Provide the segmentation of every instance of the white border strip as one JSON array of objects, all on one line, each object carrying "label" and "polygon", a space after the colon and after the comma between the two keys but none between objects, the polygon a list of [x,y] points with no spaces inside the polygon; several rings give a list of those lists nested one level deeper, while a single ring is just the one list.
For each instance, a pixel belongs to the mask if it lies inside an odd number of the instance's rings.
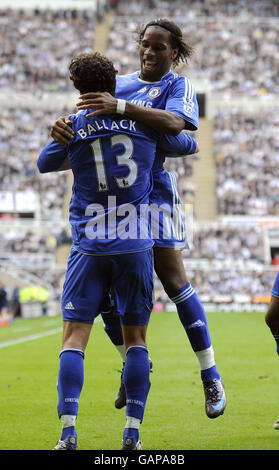
[{"label": "white border strip", "polygon": [[52,335],[57,333],[62,332],[62,327],[58,327],[60,328],[57,328],[40,333],[35,334],[21,338],[0,343],[0,349],[6,347],[11,346],[22,343],[38,339]]},{"label": "white border strip", "polygon": [[[11,346],[22,343],[38,339],[52,335],[57,333],[62,332],[63,329],[61,325],[60,327],[40,333],[37,333],[32,335],[17,339],[4,342],[0,342],[0,349],[6,347]],[[94,324],[100,322],[101,320],[101,315],[94,319]]]}]

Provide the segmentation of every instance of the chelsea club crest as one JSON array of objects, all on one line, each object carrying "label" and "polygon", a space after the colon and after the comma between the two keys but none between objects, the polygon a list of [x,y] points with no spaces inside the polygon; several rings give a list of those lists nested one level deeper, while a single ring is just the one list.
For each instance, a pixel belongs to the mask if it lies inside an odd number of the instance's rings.
[{"label": "chelsea club crest", "polygon": [[157,97],[161,94],[161,90],[160,87],[153,87],[148,91],[147,96],[152,99],[153,99]]}]

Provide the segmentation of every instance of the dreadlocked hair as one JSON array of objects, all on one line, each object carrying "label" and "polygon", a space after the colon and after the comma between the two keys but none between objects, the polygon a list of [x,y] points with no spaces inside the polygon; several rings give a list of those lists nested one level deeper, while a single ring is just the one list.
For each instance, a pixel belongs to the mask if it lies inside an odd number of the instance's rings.
[{"label": "dreadlocked hair", "polygon": [[173,66],[177,67],[181,62],[188,63],[188,59],[193,55],[194,49],[184,40],[182,32],[178,25],[172,21],[164,18],[158,18],[147,23],[138,33],[138,44],[140,45],[145,33],[147,28],[151,26],[158,26],[170,32],[170,44],[173,49],[178,49],[178,53],[176,57],[173,61]]},{"label": "dreadlocked hair", "polygon": [[72,80],[75,87],[82,94],[90,92],[108,92],[113,95],[115,94],[116,78],[117,70],[115,70],[113,63],[106,57],[97,52],[93,53],[81,54],[72,59],[69,66],[70,80]]}]

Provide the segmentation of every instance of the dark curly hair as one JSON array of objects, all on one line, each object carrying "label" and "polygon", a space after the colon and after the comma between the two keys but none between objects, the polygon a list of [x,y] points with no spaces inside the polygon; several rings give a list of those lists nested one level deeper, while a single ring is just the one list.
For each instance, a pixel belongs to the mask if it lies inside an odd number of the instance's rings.
[{"label": "dark curly hair", "polygon": [[97,52],[93,53],[81,54],[72,59],[69,66],[70,79],[72,80],[75,87],[82,94],[90,92],[108,92],[113,95],[115,94],[116,78],[117,71],[114,66],[111,60]]},{"label": "dark curly hair", "polygon": [[181,62],[188,63],[188,60],[192,55],[194,51],[192,47],[186,43],[181,30],[177,24],[167,19],[163,18],[159,18],[153,20],[149,22],[143,27],[138,31],[138,38],[137,42],[140,45],[145,33],[147,28],[151,26],[158,26],[170,32],[170,44],[173,49],[178,49],[178,53],[173,62],[174,67],[178,66]]}]

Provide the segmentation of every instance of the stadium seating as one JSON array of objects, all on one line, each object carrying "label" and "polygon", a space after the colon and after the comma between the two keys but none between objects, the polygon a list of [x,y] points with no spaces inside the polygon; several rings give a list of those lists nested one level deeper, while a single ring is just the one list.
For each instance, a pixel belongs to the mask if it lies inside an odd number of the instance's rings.
[{"label": "stadium seating", "polygon": [[[107,52],[114,61],[120,73],[128,73],[138,69],[137,48],[137,31],[140,25],[156,17],[169,16],[178,23],[185,35],[187,40],[194,48],[194,54],[189,65],[181,67],[178,72],[186,75],[195,82],[202,80],[207,82],[211,92],[215,94],[223,94],[227,96],[258,96],[278,93],[278,56],[277,39],[279,31],[279,25],[277,19],[271,16],[278,16],[278,5],[270,3],[270,9],[260,10],[260,1],[257,7],[249,12],[250,4],[246,7],[243,2],[221,3],[219,15],[216,22],[216,2],[208,2],[202,7],[200,2],[181,2],[173,2],[170,7],[167,2],[160,2],[161,8],[147,9],[143,2],[132,3],[130,15],[124,5],[121,10],[123,14],[111,23],[111,28]],[[214,17],[210,17],[210,13],[214,12]],[[273,14],[266,16],[272,10]]]},{"label": "stadium seating", "polygon": [[279,129],[278,108],[269,108],[250,111],[223,109],[217,109],[214,118],[214,137],[216,168],[217,181],[216,188],[218,199],[218,215],[239,214],[244,215],[265,216],[270,215],[279,216],[279,181],[276,177],[278,165]]},{"label": "stadium seating", "polygon": [[[102,34],[102,24],[95,12],[81,9],[65,10],[58,5],[53,9],[11,8],[0,8],[0,35],[2,39],[0,61],[0,101],[1,105],[0,128],[0,214],[2,221],[0,231],[0,247],[3,254],[0,260],[0,272],[9,269],[22,278],[29,272],[31,279],[42,279],[51,289],[53,298],[59,300],[66,266],[65,258],[57,256],[57,248],[70,244],[67,208],[71,182],[67,173],[40,175],[35,167],[38,153],[48,140],[50,127],[57,116],[74,111],[75,98],[70,81],[66,78],[69,61],[75,53],[91,51],[95,44],[104,44],[108,56],[114,61],[119,73],[131,72],[139,68],[136,37],[137,28],[154,17],[169,17],[179,23],[189,43],[194,46],[195,52],[189,64],[178,69],[178,73],[187,75],[199,91],[206,93],[207,107],[202,129],[209,122],[213,149],[209,151],[208,142],[201,142],[202,150],[197,158],[166,159],[166,168],[178,174],[180,195],[184,204],[193,206],[194,227],[189,229],[192,248],[184,253],[185,268],[189,278],[208,308],[210,304],[222,306],[236,304],[267,305],[276,267],[271,262],[271,227],[278,224],[279,208],[277,167],[278,163],[278,91],[278,63],[279,5],[271,0],[263,2],[189,1],[175,0],[171,2],[152,0],[127,2],[120,0],[108,18]],[[215,184],[213,198],[205,196],[196,172],[201,170],[207,148],[214,172]],[[201,219],[200,214],[209,214],[208,205],[200,212],[197,193],[202,193],[202,203],[216,204],[210,221]],[[156,299],[171,307],[157,278],[154,286]],[[103,41],[97,43],[96,30]],[[196,134],[199,141],[203,139],[202,132]]]},{"label": "stadium seating", "polygon": [[[0,79],[0,87],[2,91],[13,89],[19,92],[25,92],[39,94],[45,91],[50,92],[65,92],[73,90],[68,75],[68,66],[72,57],[78,53],[91,51],[94,39],[95,17],[94,11],[86,10],[73,10],[51,9],[33,10],[27,9],[0,9],[0,35],[3,39],[0,63],[1,70]],[[58,43],[62,47],[57,47]]]}]

